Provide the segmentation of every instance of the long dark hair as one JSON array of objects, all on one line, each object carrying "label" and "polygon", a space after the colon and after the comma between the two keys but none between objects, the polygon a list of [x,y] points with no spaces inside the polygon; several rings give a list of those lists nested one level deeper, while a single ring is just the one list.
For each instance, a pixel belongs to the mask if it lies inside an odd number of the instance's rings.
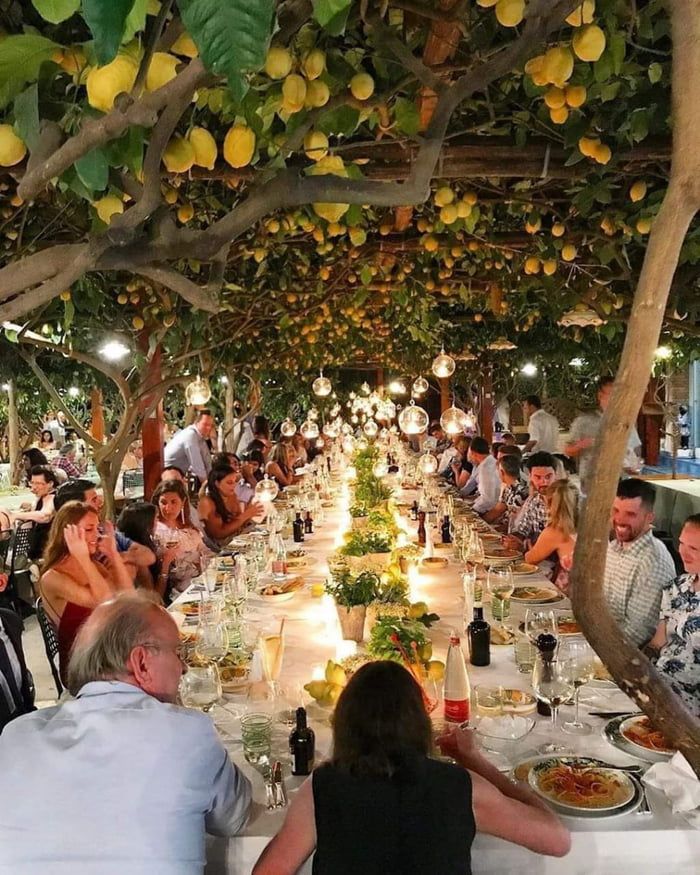
[{"label": "long dark hair", "polygon": [[157,510],[158,517],[160,520],[159,498],[164,494],[172,493],[177,495],[183,503],[183,512],[184,522],[187,527],[193,528],[191,520],[189,498],[186,489],[180,481],[176,480],[166,480],[160,482],[152,494],[151,499]]},{"label": "long dark hair", "polygon": [[379,661],[364,665],[354,674],[340,696],[333,716],[333,764],[343,770],[359,776],[376,777],[391,777],[410,756],[428,756],[432,742],[431,723],[425,708],[421,689],[410,673],[400,664],[390,661]]},{"label": "long dark hair", "polygon": [[262,435],[266,440],[270,440],[270,429],[268,421],[266,417],[258,414],[254,419],[252,428],[254,435]]},{"label": "long dark hair", "polygon": [[219,482],[229,475],[236,473],[232,467],[215,467],[210,472],[207,479],[207,494],[213,502],[218,516],[219,516],[224,524],[227,524],[234,519],[234,515],[227,507],[223,497],[219,488]]},{"label": "long dark hair", "polygon": [[[136,501],[124,508],[117,521],[117,530],[131,540],[148,548],[157,556],[158,551],[153,539],[153,529],[158,510],[154,504],[143,501]],[[157,580],[160,570],[161,563],[158,559],[148,568],[154,580]]]},{"label": "long dark hair", "polygon": [[33,447],[23,451],[22,454],[26,471],[26,481],[28,484],[31,468],[39,466],[48,466],[48,461],[45,455],[38,449]]}]

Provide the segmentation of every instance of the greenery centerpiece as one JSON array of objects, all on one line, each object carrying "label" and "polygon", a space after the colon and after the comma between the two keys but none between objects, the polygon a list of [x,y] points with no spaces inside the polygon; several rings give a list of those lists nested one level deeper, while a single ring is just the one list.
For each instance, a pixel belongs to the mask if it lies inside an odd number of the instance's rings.
[{"label": "greenery centerpiece", "polygon": [[386,532],[367,530],[351,531],[346,537],[345,543],[338,551],[349,567],[356,571],[365,570],[382,571],[390,562],[393,543],[392,536]]},{"label": "greenery centerpiece", "polygon": [[375,600],[380,587],[380,578],[377,573],[370,571],[362,571],[358,574],[354,574],[350,569],[341,567],[336,569],[330,579],[326,584],[326,590],[333,598],[335,602],[343,638],[359,642],[363,640],[367,606]]}]

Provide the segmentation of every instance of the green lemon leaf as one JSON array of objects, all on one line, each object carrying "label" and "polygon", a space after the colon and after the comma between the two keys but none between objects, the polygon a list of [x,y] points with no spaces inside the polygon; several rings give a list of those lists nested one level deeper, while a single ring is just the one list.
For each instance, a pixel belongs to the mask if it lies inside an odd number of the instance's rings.
[{"label": "green lemon leaf", "polygon": [[92,150],[75,162],[75,166],[78,177],[87,188],[97,192],[102,191],[108,186],[109,165],[106,157],[104,153],[101,149],[97,148]]},{"label": "green lemon leaf", "polygon": [[32,0],[32,4],[43,19],[53,24],[58,24],[70,18],[80,8],[80,0]]},{"label": "green lemon leaf", "polygon": [[25,84],[38,79],[41,66],[45,61],[49,60],[54,53],[61,49],[60,45],[44,37],[32,33],[8,36],[0,42],[0,108],[2,108],[20,92]]},{"label": "green lemon leaf", "polygon": [[35,82],[15,99],[14,106],[15,123],[20,137],[32,151],[36,148],[40,135],[40,125],[38,105],[38,87]]},{"label": "green lemon leaf", "polygon": [[97,59],[100,65],[108,64],[116,57],[125,29],[127,17],[134,6],[134,0],[83,0],[83,16],[91,31],[95,41],[95,51]]}]

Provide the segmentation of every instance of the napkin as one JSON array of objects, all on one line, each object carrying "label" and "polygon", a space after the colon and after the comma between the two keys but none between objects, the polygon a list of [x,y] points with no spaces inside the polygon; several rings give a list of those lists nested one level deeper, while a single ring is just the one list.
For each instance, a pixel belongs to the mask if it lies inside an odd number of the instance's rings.
[{"label": "napkin", "polygon": [[700,829],[700,781],[683,755],[677,751],[670,761],[657,763],[649,768],[643,778],[644,783],[662,791],[670,803],[674,814],[681,814],[695,829]]}]

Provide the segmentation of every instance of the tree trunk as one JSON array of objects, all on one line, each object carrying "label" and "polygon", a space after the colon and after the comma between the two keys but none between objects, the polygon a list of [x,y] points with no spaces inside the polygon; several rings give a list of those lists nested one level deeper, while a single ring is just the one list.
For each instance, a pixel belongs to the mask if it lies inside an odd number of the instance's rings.
[{"label": "tree trunk", "polygon": [[8,382],[8,441],[9,471],[9,478],[11,485],[18,486],[21,478],[19,427],[19,419],[17,406],[16,389],[15,381],[11,378]]},{"label": "tree trunk", "polygon": [[672,56],[673,156],[669,185],[651,233],[631,313],[625,343],[610,403],[605,413],[593,460],[592,486],[586,502],[577,540],[572,575],[572,604],[585,635],[623,690],[629,694],[674,747],[682,751],[697,774],[700,775],[700,725],[643,653],[627,639],[609,611],[603,588],[609,529],[609,517],[630,427],[636,419],[652,368],[654,351],[658,343],[666,304],[685,235],[700,204],[700,130],[695,113],[694,90],[700,78],[700,6],[692,0],[670,0],[673,54]]},{"label": "tree trunk", "polygon": [[105,519],[115,521],[116,515],[115,490],[122,460],[125,453],[122,452],[118,460],[113,458],[105,457],[99,460],[95,460],[103,496],[103,511]]},{"label": "tree trunk", "polygon": [[224,431],[223,440],[223,448],[229,452],[235,452],[233,431],[234,427],[234,399],[234,383],[232,375],[228,374],[225,395],[225,401],[224,420],[223,427]]}]

